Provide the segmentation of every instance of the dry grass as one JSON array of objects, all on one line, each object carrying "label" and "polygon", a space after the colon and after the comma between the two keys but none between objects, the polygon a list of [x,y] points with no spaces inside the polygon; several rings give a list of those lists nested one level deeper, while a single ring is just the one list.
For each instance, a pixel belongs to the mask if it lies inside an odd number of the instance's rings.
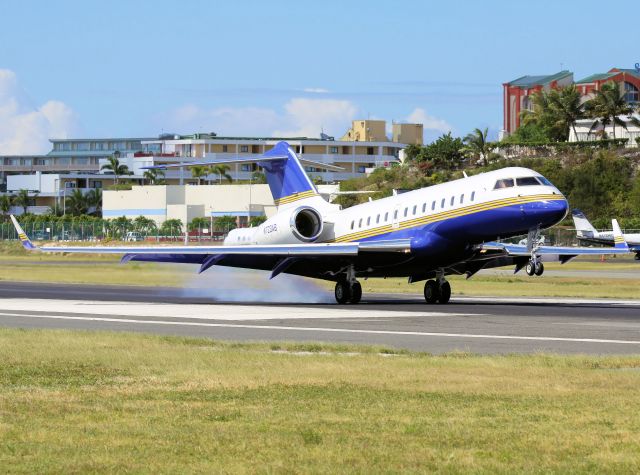
[{"label": "dry grass", "polygon": [[640,471],[640,357],[611,358],[547,356],[477,356],[462,354],[436,356],[346,346],[245,344],[218,343],[204,340],[119,334],[58,331],[28,331],[0,329],[0,467],[15,473],[135,472],[139,473],[174,472],[286,472],[484,472],[627,473]]}]

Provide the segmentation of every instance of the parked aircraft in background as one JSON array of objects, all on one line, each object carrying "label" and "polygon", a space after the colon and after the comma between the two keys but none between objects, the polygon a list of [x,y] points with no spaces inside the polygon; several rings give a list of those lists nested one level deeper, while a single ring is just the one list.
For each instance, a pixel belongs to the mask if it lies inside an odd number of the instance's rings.
[{"label": "parked aircraft in background", "polygon": [[[540,230],[554,225],[564,218],[568,209],[567,201],[557,188],[537,172],[524,168],[505,168],[369,202],[344,209],[323,199],[304,171],[301,162],[286,142],[280,142],[263,155],[247,158],[162,166],[153,168],[166,168],[217,163],[257,163],[264,171],[278,212],[258,227],[232,230],[222,246],[35,247],[12,217],[24,247],[47,252],[112,253],[123,254],[122,261],[142,261],[198,264],[200,273],[215,265],[268,270],[273,278],[282,272],[335,282],[335,297],[338,303],[358,303],[363,295],[358,278],[381,277],[408,277],[409,282],[425,281],[424,296],[428,303],[448,303],[452,290],[445,276],[453,274],[466,274],[469,278],[481,269],[512,265],[517,273],[524,267],[528,275],[541,275],[544,270],[543,261],[558,260],[563,263],[577,256],[587,254],[616,254],[630,252],[618,232],[614,248],[583,248],[543,246],[538,243]],[[495,240],[528,233],[528,246],[499,243]],[[311,163],[315,168],[331,168],[323,163]],[[614,230],[619,228],[614,220]]]},{"label": "parked aircraft in background", "polygon": [[[614,246],[614,231],[597,231],[585,216],[582,211],[578,209],[573,209],[572,214],[573,220],[575,225],[578,239],[581,244],[586,243]],[[640,234],[636,233],[629,234],[625,233],[623,236],[631,251],[635,252],[635,259],[640,261]]]}]

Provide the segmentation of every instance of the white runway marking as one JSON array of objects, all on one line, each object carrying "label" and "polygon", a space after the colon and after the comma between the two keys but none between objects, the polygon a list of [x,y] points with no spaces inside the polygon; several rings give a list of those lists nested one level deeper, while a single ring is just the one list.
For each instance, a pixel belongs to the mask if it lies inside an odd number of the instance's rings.
[{"label": "white runway marking", "polygon": [[301,332],[314,332],[385,335],[420,336],[425,337],[483,339],[539,341],[556,342],[587,343],[609,344],[640,345],[640,340],[626,340],[579,338],[503,335],[450,333],[380,330],[370,330],[335,328],[279,326],[220,323],[190,322],[151,320],[123,319],[100,317],[67,316],[47,315],[35,315],[0,313],[0,315],[25,318],[46,319],[91,321],[117,323],[186,326],[270,330]]},{"label": "white runway marking", "polygon": [[1,299],[0,304],[0,311],[44,312],[101,315],[118,315],[136,317],[166,317],[234,321],[288,319],[327,319],[368,318],[423,317],[481,316],[477,313],[419,312],[410,312],[368,309],[365,305],[348,309],[325,305],[315,306],[242,305],[216,304],[181,304],[91,301],[71,300],[25,299]]}]

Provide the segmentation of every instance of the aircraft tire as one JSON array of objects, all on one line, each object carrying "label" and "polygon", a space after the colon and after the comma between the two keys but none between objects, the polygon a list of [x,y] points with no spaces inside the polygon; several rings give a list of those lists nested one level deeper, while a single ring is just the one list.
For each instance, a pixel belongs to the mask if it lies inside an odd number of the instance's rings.
[{"label": "aircraft tire", "polygon": [[437,283],[433,280],[428,280],[425,284],[424,289],[424,293],[425,301],[429,304],[433,304],[437,302],[439,295],[439,291]]},{"label": "aircraft tire", "polygon": [[635,260],[640,260],[640,253],[636,253],[634,257]]},{"label": "aircraft tire", "polygon": [[544,266],[542,262],[537,262],[535,266],[535,268],[534,272],[536,276],[540,276],[543,274],[544,270]]},{"label": "aircraft tire", "polygon": [[356,282],[351,285],[350,288],[350,297],[349,302],[352,304],[358,304],[360,301],[362,297],[362,288],[360,283],[356,281]]},{"label": "aircraft tire", "polygon": [[351,296],[350,285],[345,281],[338,281],[335,286],[334,294],[337,304],[346,304],[350,302]]},{"label": "aircraft tire", "polygon": [[527,264],[525,268],[525,271],[528,276],[532,276],[535,275],[535,267],[536,267],[533,262],[533,261],[530,260]]},{"label": "aircraft tire", "polygon": [[440,304],[446,304],[449,302],[451,295],[451,287],[449,282],[445,281],[440,287],[439,289],[438,302]]}]

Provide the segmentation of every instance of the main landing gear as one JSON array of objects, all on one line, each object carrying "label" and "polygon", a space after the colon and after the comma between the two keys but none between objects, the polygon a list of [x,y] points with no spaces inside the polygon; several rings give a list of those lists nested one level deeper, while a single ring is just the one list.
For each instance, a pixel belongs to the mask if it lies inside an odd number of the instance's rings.
[{"label": "main landing gear", "polygon": [[429,280],[425,283],[424,290],[424,296],[427,303],[431,304],[436,303],[445,304],[449,302],[451,295],[451,287],[448,281],[444,277],[444,273],[439,273],[437,280]]},{"label": "main landing gear", "polygon": [[526,264],[525,271],[529,276],[541,276],[544,271],[544,266],[542,262],[537,259],[533,258]]},{"label": "main landing gear", "polygon": [[341,280],[336,283],[334,292],[337,303],[342,304],[356,304],[360,302],[362,295],[362,288],[360,283],[356,280],[350,282],[346,280]]}]

